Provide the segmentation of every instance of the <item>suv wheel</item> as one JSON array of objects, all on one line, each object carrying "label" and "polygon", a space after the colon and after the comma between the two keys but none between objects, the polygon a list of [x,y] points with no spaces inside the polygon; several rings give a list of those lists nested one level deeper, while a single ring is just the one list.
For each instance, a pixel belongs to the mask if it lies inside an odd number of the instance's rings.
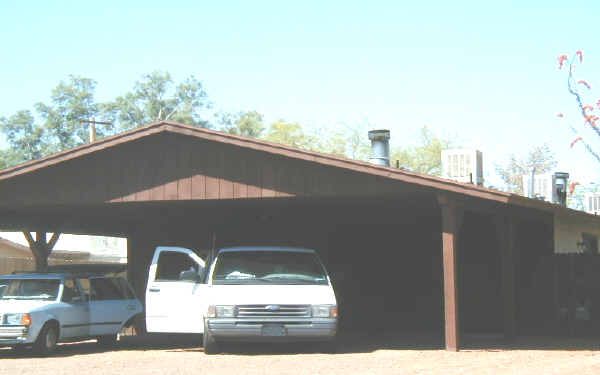
[{"label": "suv wheel", "polygon": [[57,345],[58,337],[58,330],[55,324],[51,323],[47,323],[42,329],[34,345],[37,352],[44,355],[50,354],[55,351]]}]

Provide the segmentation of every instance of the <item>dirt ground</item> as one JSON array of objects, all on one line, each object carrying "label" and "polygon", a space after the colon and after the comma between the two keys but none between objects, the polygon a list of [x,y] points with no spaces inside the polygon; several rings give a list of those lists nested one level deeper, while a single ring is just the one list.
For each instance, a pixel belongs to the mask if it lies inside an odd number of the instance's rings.
[{"label": "dirt ground", "polygon": [[0,374],[70,374],[93,375],[126,374],[130,375],[147,374],[373,374],[600,374],[600,339],[594,338],[576,339],[554,338],[522,338],[510,345],[504,345],[494,338],[465,338],[465,349],[458,353],[447,352],[441,349],[439,340],[430,337],[386,335],[375,337],[364,335],[355,335],[344,338],[336,354],[321,353],[315,345],[262,345],[250,344],[225,346],[226,353],[212,356],[205,356],[198,336],[158,336],[126,337],[112,350],[100,347],[93,342],[62,344],[52,357],[42,358],[29,351],[18,353],[8,349],[0,349]]}]

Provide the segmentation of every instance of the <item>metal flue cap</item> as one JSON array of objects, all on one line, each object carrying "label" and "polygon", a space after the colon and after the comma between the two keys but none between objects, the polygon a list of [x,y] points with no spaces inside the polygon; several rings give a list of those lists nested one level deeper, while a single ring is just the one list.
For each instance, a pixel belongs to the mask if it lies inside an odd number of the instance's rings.
[{"label": "metal flue cap", "polygon": [[368,136],[371,141],[386,141],[390,139],[390,130],[381,129],[379,130],[372,130],[368,132]]}]

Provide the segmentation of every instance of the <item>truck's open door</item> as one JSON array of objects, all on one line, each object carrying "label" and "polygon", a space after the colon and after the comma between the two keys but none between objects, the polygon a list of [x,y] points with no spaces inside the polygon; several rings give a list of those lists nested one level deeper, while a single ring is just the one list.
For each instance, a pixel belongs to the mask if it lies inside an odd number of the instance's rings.
[{"label": "truck's open door", "polygon": [[203,317],[205,306],[207,287],[202,277],[204,275],[205,261],[191,250],[178,247],[157,247],[150,267],[146,293],[146,327],[148,332],[187,333],[203,333]]}]

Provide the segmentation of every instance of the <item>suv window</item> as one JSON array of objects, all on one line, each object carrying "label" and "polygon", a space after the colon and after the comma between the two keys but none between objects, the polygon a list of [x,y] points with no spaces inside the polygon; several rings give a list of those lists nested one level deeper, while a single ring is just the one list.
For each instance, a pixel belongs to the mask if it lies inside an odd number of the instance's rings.
[{"label": "suv window", "polygon": [[128,288],[124,290],[123,288],[124,284],[117,278],[93,278],[89,280],[90,286],[90,297],[91,301],[114,300],[131,299],[131,294]]},{"label": "suv window", "polygon": [[63,291],[62,298],[61,298],[63,302],[71,302],[74,296],[75,297],[79,297],[80,295],[79,289],[77,287],[74,280],[72,279],[68,279],[64,281],[63,286]]},{"label": "suv window", "polygon": [[158,281],[181,281],[182,279],[183,273],[191,271],[199,275],[199,265],[190,257],[186,254],[178,252],[168,251],[162,251],[159,256],[155,280]]},{"label": "suv window", "polygon": [[0,300],[4,299],[8,300],[17,299],[33,299],[56,300],[59,290],[60,280],[56,279],[4,279],[0,281]]}]

